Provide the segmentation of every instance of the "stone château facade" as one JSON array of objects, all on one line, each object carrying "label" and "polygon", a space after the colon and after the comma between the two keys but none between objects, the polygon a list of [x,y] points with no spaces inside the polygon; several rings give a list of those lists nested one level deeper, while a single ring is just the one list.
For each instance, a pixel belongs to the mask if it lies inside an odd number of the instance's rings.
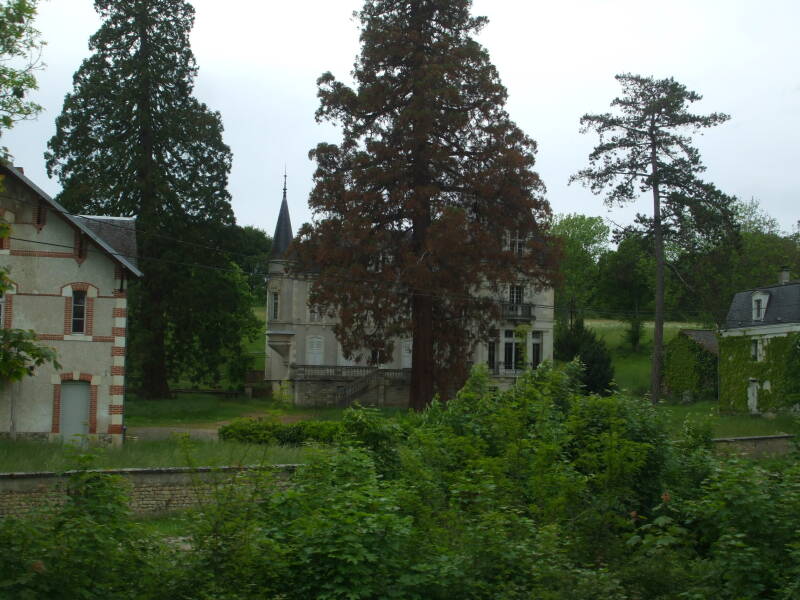
[{"label": "stone ch\u00e2teau facade", "polygon": [[[370,366],[365,358],[358,362],[345,358],[333,331],[335,321],[316,311],[308,303],[312,277],[288,273],[289,260],[287,250],[293,237],[284,184],[283,198],[273,240],[272,254],[268,267],[267,296],[267,337],[265,377],[275,391],[282,386],[291,393],[295,405],[348,405],[356,401],[365,404],[405,406],[408,402],[411,362],[412,339],[397,340],[392,358],[379,366]],[[532,284],[505,285],[506,292],[503,298],[498,298],[504,319],[496,325],[497,337],[492,341],[477,345],[473,355],[473,363],[487,364],[499,387],[506,387],[527,366],[552,359],[554,315],[552,289],[539,289]],[[526,326],[525,339],[520,340],[521,324]],[[522,365],[523,357],[527,357],[528,365]]]}]

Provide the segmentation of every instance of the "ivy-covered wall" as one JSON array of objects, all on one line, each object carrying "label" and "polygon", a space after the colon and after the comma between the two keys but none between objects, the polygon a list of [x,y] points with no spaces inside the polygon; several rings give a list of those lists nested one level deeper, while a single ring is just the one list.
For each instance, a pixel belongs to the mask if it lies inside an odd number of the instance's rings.
[{"label": "ivy-covered wall", "polygon": [[675,401],[689,400],[693,401],[706,400],[717,400],[717,357],[708,351],[685,335],[677,335],[665,348],[664,386],[669,397]]},{"label": "ivy-covered wall", "polygon": [[[740,412],[748,412],[747,394],[750,377],[759,381],[758,400],[758,411],[763,412],[775,412],[787,410],[800,403],[800,333],[791,333],[785,336],[766,338],[759,336],[746,336],[724,337],[720,339],[720,409]],[[757,361],[752,356],[752,340],[756,338],[760,338],[763,344],[761,354],[763,360]]]}]

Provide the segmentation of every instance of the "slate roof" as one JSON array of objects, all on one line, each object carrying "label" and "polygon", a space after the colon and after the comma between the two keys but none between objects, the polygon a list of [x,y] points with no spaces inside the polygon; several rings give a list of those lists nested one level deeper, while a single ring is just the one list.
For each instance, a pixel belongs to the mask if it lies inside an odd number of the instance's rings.
[{"label": "slate roof", "polygon": [[89,217],[94,220],[104,219],[104,225],[98,224],[96,230],[87,224],[87,217],[81,217],[72,215],[63,207],[17,169],[8,164],[0,163],[0,172],[9,174],[32,191],[37,196],[46,202],[54,212],[58,213],[61,217],[85,234],[102,250],[108,254],[117,262],[136,277],[142,277],[142,273],[135,264],[136,251],[135,230],[135,223],[127,224],[109,238],[120,247],[116,247],[99,232],[104,227],[108,234],[109,224],[114,218],[108,217]]},{"label": "slate roof", "polygon": [[292,229],[287,200],[286,191],[286,185],[284,181],[283,197],[272,243],[271,259],[275,259],[283,257],[293,238]]},{"label": "slate roof", "polygon": [[[726,329],[733,329],[791,323],[800,323],[800,282],[792,282],[785,284],[778,284],[737,293],[733,299],[726,320]],[[756,292],[762,292],[768,294],[769,298],[763,320],[759,321],[752,321],[752,295]]]},{"label": "slate roof", "polygon": [[684,335],[688,337],[707,351],[716,356],[719,356],[719,345],[717,336],[715,331],[711,330],[689,329],[679,329],[679,335]]},{"label": "slate roof", "polygon": [[132,217],[113,217],[80,215],[76,218],[105,241],[114,249],[116,254],[127,259],[134,265],[138,266],[137,255],[136,226],[136,219]]}]

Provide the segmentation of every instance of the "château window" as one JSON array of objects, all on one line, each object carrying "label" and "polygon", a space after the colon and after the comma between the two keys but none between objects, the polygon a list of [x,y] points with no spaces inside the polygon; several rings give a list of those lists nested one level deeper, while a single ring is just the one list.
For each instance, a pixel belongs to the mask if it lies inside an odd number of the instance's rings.
[{"label": "ch\u00e2teau window", "polygon": [[79,334],[85,333],[86,329],[86,291],[76,291],[78,290],[72,292],[72,333]]},{"label": "ch\u00e2teau window", "polygon": [[270,318],[276,321],[279,317],[279,296],[280,296],[279,292],[272,292],[271,297],[271,307]]},{"label": "ch\u00e2teau window", "polygon": [[309,322],[315,323],[317,322],[321,322],[322,318],[322,314],[318,306],[310,306],[309,309]]},{"label": "ch\u00e2teau window", "polygon": [[509,302],[512,304],[522,304],[524,297],[524,287],[521,285],[509,285]]},{"label": "ch\u00e2teau window", "polygon": [[0,290],[0,328],[3,328],[4,324],[5,304],[5,297],[4,293]]}]

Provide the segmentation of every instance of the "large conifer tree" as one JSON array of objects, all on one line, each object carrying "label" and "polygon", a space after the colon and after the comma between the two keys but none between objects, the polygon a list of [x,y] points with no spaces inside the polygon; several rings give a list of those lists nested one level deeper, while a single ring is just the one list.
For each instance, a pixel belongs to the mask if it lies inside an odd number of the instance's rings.
[{"label": "large conifer tree", "polygon": [[326,73],[319,80],[320,107],[316,117],[342,125],[343,139],[339,145],[321,144],[310,154],[318,161],[310,204],[316,219],[299,231],[300,268],[316,271],[310,301],[341,317],[336,332],[345,352],[351,355],[367,348],[378,361],[392,351],[391,339],[413,337],[411,405],[418,409],[431,401],[435,382],[444,393],[462,373],[475,342],[487,336],[491,324],[499,315],[498,295],[501,285],[531,279],[546,281],[550,254],[541,251],[549,208],[543,197],[544,187],[533,169],[536,144],[513,124],[504,108],[507,93],[484,48],[473,39],[486,20],[470,16],[471,0],[367,0],[360,14],[362,51],[354,66],[355,90]]},{"label": "large conifer tree", "polygon": [[93,53],[76,72],[72,92],[67,95],[46,155],[49,175],[57,175],[64,189],[58,198],[70,211],[137,217],[139,252],[144,279],[132,295],[134,323],[132,353],[145,395],[159,398],[168,393],[168,379],[187,367],[196,378],[219,376],[218,367],[225,357],[240,350],[241,331],[254,325],[240,275],[226,271],[231,264],[222,253],[209,252],[207,246],[216,246],[225,226],[234,222],[227,186],[232,154],[223,142],[220,116],[192,97],[193,81],[197,71],[189,40],[195,10],[185,0],[95,0],[95,7],[104,22],[89,41]]}]

